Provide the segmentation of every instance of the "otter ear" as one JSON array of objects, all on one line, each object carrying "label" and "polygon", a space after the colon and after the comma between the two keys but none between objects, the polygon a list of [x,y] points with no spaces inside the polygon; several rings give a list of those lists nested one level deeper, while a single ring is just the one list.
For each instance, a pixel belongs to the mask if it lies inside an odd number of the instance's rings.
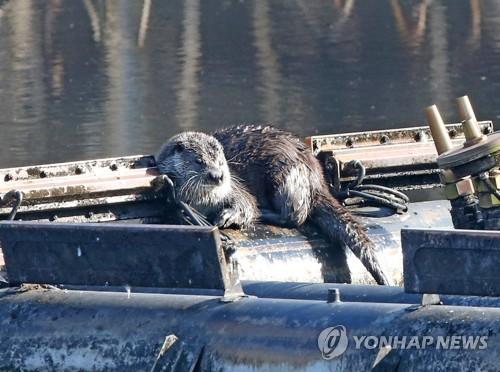
[{"label": "otter ear", "polygon": [[182,152],[184,149],[184,144],[183,146],[182,142],[177,142],[174,146],[174,152]]}]

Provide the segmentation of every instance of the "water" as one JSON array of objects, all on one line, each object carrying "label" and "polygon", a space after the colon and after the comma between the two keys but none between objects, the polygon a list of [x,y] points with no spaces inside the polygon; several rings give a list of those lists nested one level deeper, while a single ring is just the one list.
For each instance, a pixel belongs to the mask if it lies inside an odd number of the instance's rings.
[{"label": "water", "polygon": [[381,0],[277,1],[178,0],[110,1],[94,0],[72,1],[0,0],[0,167],[5,167],[154,152],[167,137],[182,130],[212,130],[219,127],[244,122],[269,122],[302,135],[331,133],[419,125],[424,123],[423,108],[434,103],[438,104],[447,122],[457,120],[454,97],[470,94],[480,120],[500,118],[500,3],[494,0],[414,1]]}]

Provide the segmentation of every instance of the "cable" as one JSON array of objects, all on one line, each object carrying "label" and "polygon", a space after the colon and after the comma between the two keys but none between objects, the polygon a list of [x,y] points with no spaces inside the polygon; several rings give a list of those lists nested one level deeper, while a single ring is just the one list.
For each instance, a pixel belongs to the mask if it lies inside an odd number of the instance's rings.
[{"label": "cable", "polygon": [[21,191],[15,190],[10,190],[10,191],[6,193],[3,197],[0,197],[0,206],[5,205],[12,200],[16,200],[9,215],[6,220],[14,220],[18,210],[23,200],[23,194]]},{"label": "cable", "polygon": [[366,169],[360,160],[353,160],[345,165],[358,171],[357,175],[355,180],[348,185],[345,189],[335,193],[335,196],[343,201],[346,206],[358,207],[367,205],[388,207],[398,213],[402,213],[407,212],[410,200],[407,195],[397,190],[385,186],[370,184],[362,184],[366,175]]}]

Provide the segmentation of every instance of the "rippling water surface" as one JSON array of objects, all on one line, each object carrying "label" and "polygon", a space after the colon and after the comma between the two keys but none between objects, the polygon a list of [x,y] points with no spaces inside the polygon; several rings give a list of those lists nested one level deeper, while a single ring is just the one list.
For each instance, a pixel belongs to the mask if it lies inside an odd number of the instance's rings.
[{"label": "rippling water surface", "polygon": [[270,122],[303,135],[365,130],[423,124],[423,107],[437,102],[447,122],[457,120],[454,98],[465,93],[472,97],[479,119],[500,119],[500,2],[494,0],[414,1],[380,0],[375,1],[337,0],[322,1],[290,0],[275,1],[173,0],[114,1],[92,0],[72,1],[0,0],[0,167],[154,152],[163,140],[176,132],[193,129],[210,131],[218,127],[243,122]]}]

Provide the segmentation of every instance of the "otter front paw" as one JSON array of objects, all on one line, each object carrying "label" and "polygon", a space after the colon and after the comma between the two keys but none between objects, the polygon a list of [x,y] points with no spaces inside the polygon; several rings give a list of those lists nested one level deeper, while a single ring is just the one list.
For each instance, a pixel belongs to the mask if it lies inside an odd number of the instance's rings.
[{"label": "otter front paw", "polygon": [[172,190],[174,187],[174,183],[167,175],[163,174],[154,178],[150,183],[152,188],[157,192],[163,189],[165,189]]},{"label": "otter front paw", "polygon": [[228,208],[222,210],[221,214],[215,219],[214,224],[220,228],[237,227],[245,227],[249,225],[251,221],[240,211],[238,211],[232,208]]}]

